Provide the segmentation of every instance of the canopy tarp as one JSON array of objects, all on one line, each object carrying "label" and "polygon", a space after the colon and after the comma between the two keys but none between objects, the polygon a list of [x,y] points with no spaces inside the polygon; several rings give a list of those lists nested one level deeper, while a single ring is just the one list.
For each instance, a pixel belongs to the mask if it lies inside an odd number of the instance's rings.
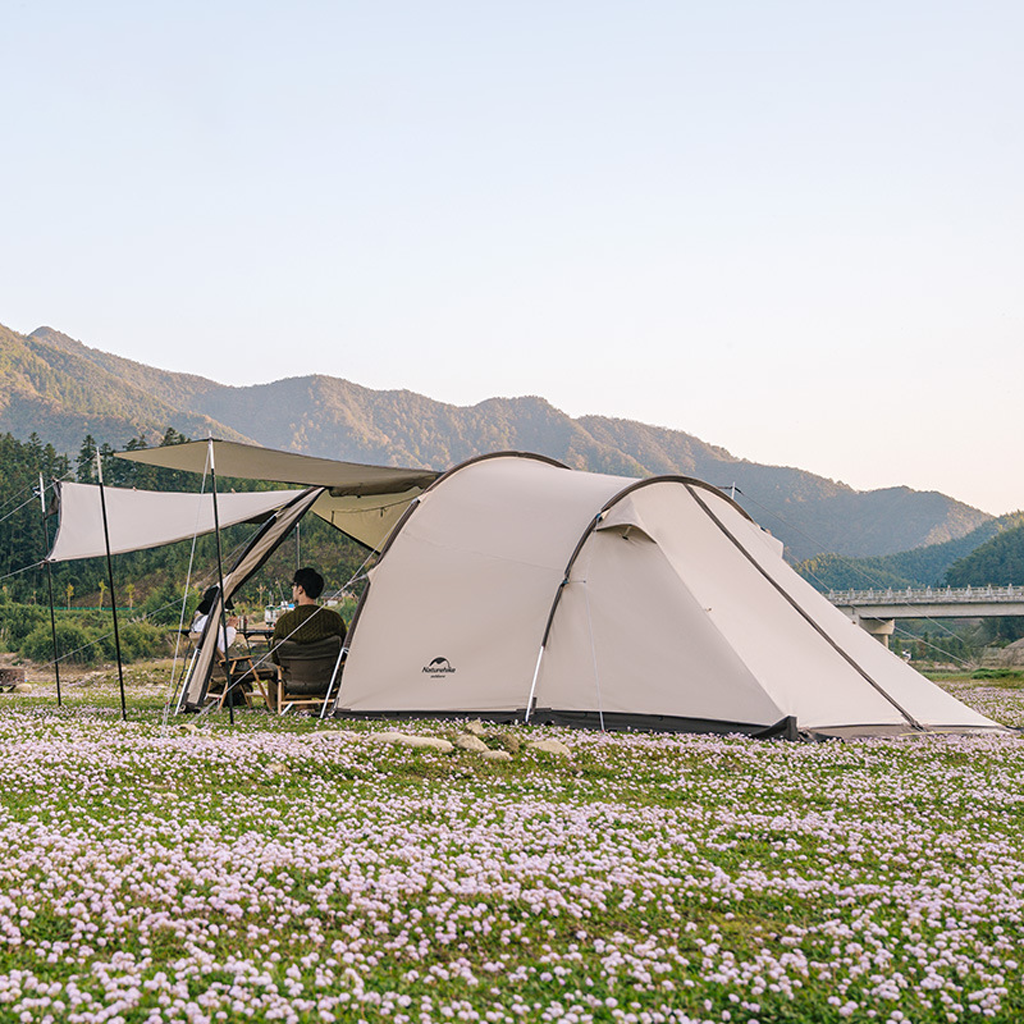
[{"label": "canopy tarp", "polygon": [[214,439],[116,453],[118,458],[165,468],[203,473],[209,469],[209,452],[212,444],[217,475],[328,488],[311,511],[368,548],[378,551],[411,501],[426,489],[440,475],[437,471],[368,465],[333,460]]},{"label": "canopy tarp", "polygon": [[[377,495],[397,493],[412,488],[425,489],[440,474],[431,470],[366,465],[310,456],[221,440],[213,439],[216,473],[222,476],[328,487],[337,494],[358,495]],[[166,468],[202,473],[208,470],[209,440],[116,453],[118,458]]]},{"label": "canopy tarp", "polygon": [[[213,494],[143,491],[106,486],[104,490],[111,555],[159,546],[215,530]],[[56,485],[59,505],[59,526],[53,547],[46,560],[58,562],[102,556],[106,553],[100,492],[98,485],[63,482]],[[261,520],[302,493],[296,489],[247,493],[230,493],[217,495],[217,517],[222,528],[237,523]]]}]

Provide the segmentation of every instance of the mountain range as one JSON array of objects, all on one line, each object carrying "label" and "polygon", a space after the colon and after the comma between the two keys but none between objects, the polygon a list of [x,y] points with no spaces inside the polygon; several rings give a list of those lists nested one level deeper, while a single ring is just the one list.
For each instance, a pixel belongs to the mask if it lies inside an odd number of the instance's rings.
[{"label": "mountain range", "polygon": [[169,426],[191,437],[213,436],[350,461],[442,469],[478,454],[497,450],[527,450],[547,455],[575,468],[635,477],[682,473],[731,490],[754,518],[784,541],[789,558],[800,561],[826,551],[857,557],[884,555],[962,538],[994,517],[942,494],[897,487],[865,491],[798,469],[752,463],[684,432],[632,421],[594,415],[572,418],[540,397],[492,398],[467,408],[448,404],[408,391],[378,391],[326,375],[297,377],[254,386],[232,387],[195,375],[162,370],[93,348],[45,326],[25,336],[0,325],[0,429],[24,440],[33,432],[62,451],[76,453],[86,433],[116,448],[141,435],[155,442]]}]

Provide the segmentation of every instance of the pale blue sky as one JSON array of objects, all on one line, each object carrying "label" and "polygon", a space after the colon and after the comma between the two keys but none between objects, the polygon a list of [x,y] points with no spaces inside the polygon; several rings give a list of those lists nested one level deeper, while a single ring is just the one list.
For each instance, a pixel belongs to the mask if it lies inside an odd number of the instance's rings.
[{"label": "pale blue sky", "polygon": [[603,413],[679,428],[756,461],[795,465],[865,488],[902,484],[942,491],[996,514],[1024,506],[1021,381],[1024,368],[1024,94],[1024,5],[1019,2],[575,2],[457,3],[0,1],[0,122],[5,146],[0,164],[0,322],[25,333],[44,323],[105,351],[239,385],[319,372],[377,388],[406,388],[461,405],[498,395],[541,394],[571,414]]}]

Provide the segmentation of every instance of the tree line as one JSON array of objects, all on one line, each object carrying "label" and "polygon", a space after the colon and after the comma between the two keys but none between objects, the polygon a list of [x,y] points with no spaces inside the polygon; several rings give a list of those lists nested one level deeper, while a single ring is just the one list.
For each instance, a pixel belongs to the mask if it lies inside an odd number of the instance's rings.
[{"label": "tree line", "polygon": [[[0,601],[45,606],[48,600],[44,558],[51,548],[58,526],[52,481],[97,482],[95,458],[100,457],[105,485],[159,491],[198,492],[204,484],[200,475],[113,458],[117,450],[86,434],[75,456],[64,455],[34,433],[24,443],[9,433],[0,436]],[[191,540],[113,557],[117,604],[139,617],[166,624],[179,620],[184,583],[192,560],[193,593],[189,601],[194,606],[201,588],[216,580],[216,540],[210,535],[196,539],[194,560]],[[290,578],[298,560],[319,566],[332,590],[348,580],[364,560],[366,551],[318,519],[310,515],[251,580],[242,599],[255,609],[263,603],[275,603],[290,596]],[[90,559],[52,565],[54,605],[69,610],[110,606],[105,560]],[[241,523],[222,530],[225,571],[259,527]],[[274,486],[260,481],[218,478],[218,489],[238,491],[270,490]],[[184,443],[190,439],[173,428],[166,429],[159,446]],[[122,451],[151,447],[142,436],[128,441]],[[40,474],[45,485],[45,511],[39,495]]]}]

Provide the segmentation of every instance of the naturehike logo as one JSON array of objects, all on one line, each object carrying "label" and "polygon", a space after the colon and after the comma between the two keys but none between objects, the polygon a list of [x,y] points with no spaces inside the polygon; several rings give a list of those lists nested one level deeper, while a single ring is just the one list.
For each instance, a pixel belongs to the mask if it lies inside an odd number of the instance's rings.
[{"label": "naturehike logo", "polygon": [[447,674],[455,673],[456,669],[452,667],[448,659],[441,657],[436,657],[427,666],[422,667],[422,672],[428,674],[435,679],[441,679]]}]

